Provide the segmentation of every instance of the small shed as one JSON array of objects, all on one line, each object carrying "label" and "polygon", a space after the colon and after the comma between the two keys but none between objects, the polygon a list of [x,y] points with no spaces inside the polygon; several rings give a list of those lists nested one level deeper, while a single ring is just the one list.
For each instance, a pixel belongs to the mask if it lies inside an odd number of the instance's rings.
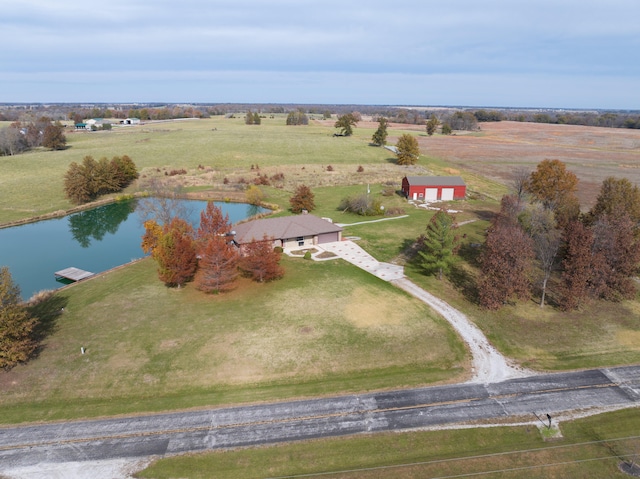
[{"label": "small shed", "polygon": [[402,190],[405,196],[409,199],[427,201],[436,201],[440,200],[444,201],[464,199],[466,196],[466,185],[463,179],[458,176],[405,176],[402,181]]}]

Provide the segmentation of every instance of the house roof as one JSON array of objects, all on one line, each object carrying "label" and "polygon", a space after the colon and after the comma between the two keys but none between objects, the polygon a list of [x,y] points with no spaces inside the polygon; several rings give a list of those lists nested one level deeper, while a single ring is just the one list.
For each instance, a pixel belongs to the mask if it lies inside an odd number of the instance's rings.
[{"label": "house roof", "polygon": [[409,185],[416,186],[466,186],[464,180],[459,176],[406,176]]},{"label": "house roof", "polygon": [[260,219],[239,224],[234,227],[236,234],[234,238],[235,242],[239,244],[243,244],[258,240],[262,240],[265,235],[270,238],[277,239],[288,239],[292,238],[314,236],[322,234],[342,231],[342,228],[326,220],[310,214],[301,214],[303,215]]}]

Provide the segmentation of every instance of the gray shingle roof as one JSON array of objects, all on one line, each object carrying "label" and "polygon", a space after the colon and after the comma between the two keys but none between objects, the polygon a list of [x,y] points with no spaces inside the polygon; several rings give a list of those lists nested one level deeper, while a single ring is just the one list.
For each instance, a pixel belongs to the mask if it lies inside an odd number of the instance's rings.
[{"label": "gray shingle roof", "polygon": [[330,222],[316,216],[309,214],[301,214],[303,215],[260,219],[239,224],[234,227],[236,233],[234,240],[239,244],[243,244],[258,240],[262,240],[265,235],[270,238],[277,239],[289,239],[304,236],[313,236],[321,234],[342,231],[342,228]]},{"label": "gray shingle roof", "polygon": [[407,179],[410,185],[417,186],[465,186],[464,180],[459,176],[406,176]]}]

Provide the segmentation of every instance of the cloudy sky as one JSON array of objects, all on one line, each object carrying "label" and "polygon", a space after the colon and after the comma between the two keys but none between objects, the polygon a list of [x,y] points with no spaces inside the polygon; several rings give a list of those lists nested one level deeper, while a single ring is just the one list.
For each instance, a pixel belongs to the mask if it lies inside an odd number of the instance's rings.
[{"label": "cloudy sky", "polygon": [[301,0],[0,0],[0,28],[3,40],[0,50],[0,102],[202,102],[358,104],[640,109],[640,0],[369,0],[365,1]]}]

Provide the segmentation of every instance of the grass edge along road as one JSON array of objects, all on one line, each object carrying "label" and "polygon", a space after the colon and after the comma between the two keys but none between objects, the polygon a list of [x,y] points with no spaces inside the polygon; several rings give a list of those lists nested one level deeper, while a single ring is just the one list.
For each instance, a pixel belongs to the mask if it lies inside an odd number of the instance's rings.
[{"label": "grass edge along road", "polygon": [[632,408],[568,421],[559,424],[563,437],[548,441],[543,439],[544,425],[534,424],[394,433],[385,433],[293,443],[257,448],[195,454],[159,459],[134,476],[140,478],[168,479],[172,478],[201,479],[210,477],[242,479],[316,477],[375,479],[393,476],[398,478],[475,477],[527,478],[567,477],[593,478],[610,477],[629,477],[619,471],[618,466],[623,461],[639,461],[640,447],[640,409]]}]

